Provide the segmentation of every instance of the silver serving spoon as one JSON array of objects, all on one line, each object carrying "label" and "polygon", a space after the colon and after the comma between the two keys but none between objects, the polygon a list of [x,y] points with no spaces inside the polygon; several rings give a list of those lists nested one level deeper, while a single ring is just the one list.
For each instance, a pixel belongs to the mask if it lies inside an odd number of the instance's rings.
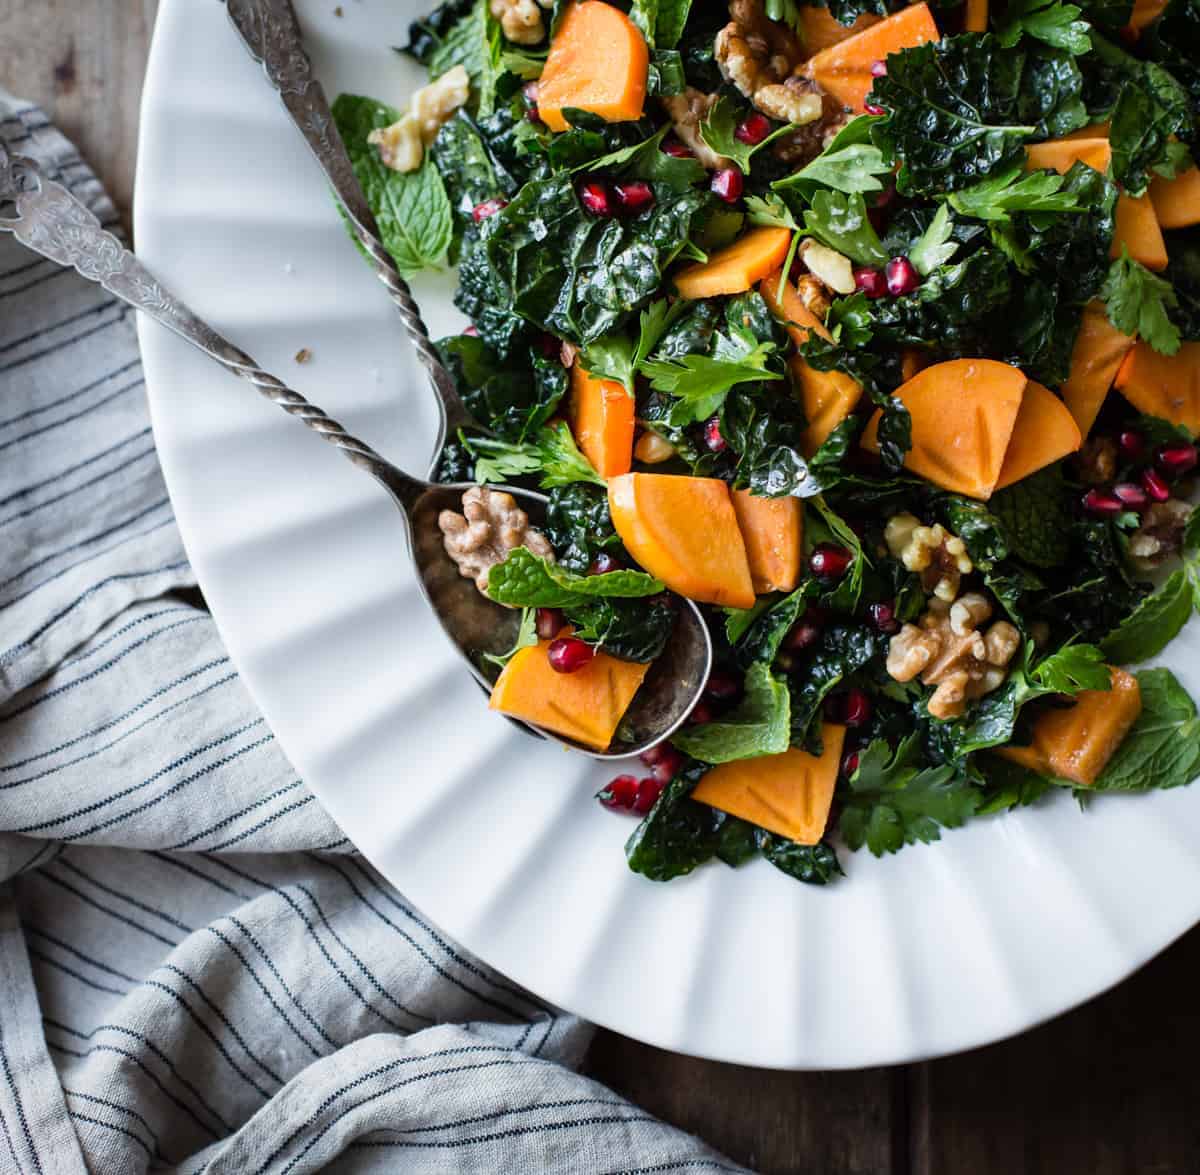
[{"label": "silver serving spoon", "polygon": [[[442,509],[460,510],[466,484],[442,485],[413,478],[380,456],[371,446],[352,436],[316,406],[257,365],[253,359],[217,333],[160,284],[114,235],[102,229],[96,216],[60,184],[46,179],[34,160],[9,154],[0,140],[0,231],[9,231],[33,251],[79,273],[179,335],[337,447],[354,464],[366,470],[390,492],[405,521],[405,534],[422,592],[441,625],[474,676],[485,688],[491,684],[478,659],[481,654],[503,654],[515,643],[519,614],[486,600],[446,554],[437,520]],[[711,667],[712,649],[708,631],[695,604],[684,599],[670,644],[651,670],[626,716],[617,740],[607,751],[597,752],[552,734],[548,735],[597,759],[616,758],[642,752],[669,736],[684,721],[700,695]],[[508,489],[536,526],[543,524],[547,499],[534,491]]]}]

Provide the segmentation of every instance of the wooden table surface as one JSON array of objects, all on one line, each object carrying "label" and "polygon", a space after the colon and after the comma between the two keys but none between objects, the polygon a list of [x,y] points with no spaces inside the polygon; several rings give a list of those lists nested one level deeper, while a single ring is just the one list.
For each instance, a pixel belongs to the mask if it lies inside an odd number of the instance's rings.
[{"label": "wooden table surface", "polygon": [[[1117,989],[1056,1021],[1010,1041],[952,1058],[911,1066],[842,1073],[780,1073],[707,1062],[672,1054],[602,1031],[588,1058],[589,1072],[652,1112],[696,1134],[758,1172],[824,1175],[1194,1175],[1200,1171],[1200,1027],[1200,930],[1195,930]],[[0,0],[0,87],[37,101],[81,147],[127,216],[130,207],[141,82],[157,0]],[[987,991],[963,991],[962,999],[988,1000]],[[637,999],[638,976],[630,976],[630,999]]]}]

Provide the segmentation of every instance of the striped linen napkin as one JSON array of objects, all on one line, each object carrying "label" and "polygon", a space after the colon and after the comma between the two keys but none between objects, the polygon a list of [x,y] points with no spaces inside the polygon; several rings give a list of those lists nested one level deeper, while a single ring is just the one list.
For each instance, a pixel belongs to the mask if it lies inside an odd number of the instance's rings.
[{"label": "striped linen napkin", "polygon": [[[458,948],[362,860],[293,771],[231,665],[214,625],[197,598],[154,451],[132,314],[111,296],[0,235],[0,1171],[60,1175],[169,1169],[184,1172],[619,1172],[741,1170],[575,1071],[592,1030],[508,982]],[[93,174],[39,110],[0,93],[0,134],[13,151],[33,156],[111,225],[116,214]]]}]

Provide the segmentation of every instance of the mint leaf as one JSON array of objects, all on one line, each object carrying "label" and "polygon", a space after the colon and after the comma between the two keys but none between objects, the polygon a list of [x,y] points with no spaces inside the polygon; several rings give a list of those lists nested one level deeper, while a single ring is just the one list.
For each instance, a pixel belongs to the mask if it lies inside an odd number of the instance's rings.
[{"label": "mint leaf", "polygon": [[1184,562],[1184,570],[1192,589],[1195,609],[1200,612],[1200,505],[1192,511],[1185,526],[1182,538],[1182,551]]},{"label": "mint leaf", "polygon": [[1122,245],[1122,256],[1112,262],[1100,291],[1100,297],[1105,301],[1108,319],[1117,329],[1130,336],[1138,336],[1159,352],[1168,355],[1177,354],[1181,344],[1180,333],[1167,312],[1178,307],[1178,299],[1171,284],[1130,258],[1127,247]]},{"label": "mint leaf", "polygon": [[1184,571],[1178,569],[1158,589],[1139,603],[1132,613],[1101,641],[1101,647],[1107,657],[1118,664],[1143,661],[1157,655],[1177,635],[1189,618],[1193,604],[1193,590]]},{"label": "mint leaf", "polygon": [[1022,165],[1018,164],[976,184],[952,193],[947,197],[948,203],[962,215],[993,222],[1007,222],[1013,212],[1045,212],[1072,213],[1086,210],[1078,193],[1070,190],[1063,191],[1066,176],[1047,170],[1024,171]]},{"label": "mint leaf", "polygon": [[745,695],[737,707],[721,719],[698,726],[686,727],[672,736],[672,743],[679,749],[697,759],[713,764],[783,752],[788,749],[790,732],[790,703],[788,687],[783,680],[774,676],[766,664],[751,665],[745,675]]},{"label": "mint leaf", "polygon": [[1100,791],[1135,791],[1183,786],[1200,776],[1200,724],[1194,703],[1170,671],[1159,667],[1137,673],[1143,708],[1138,720],[1112,757],[1093,788]]},{"label": "mint leaf", "polygon": [[859,264],[878,267],[886,264],[889,257],[868,217],[865,202],[860,193],[845,193],[823,189],[814,195],[811,208],[804,212],[804,228],[807,233]]},{"label": "mint leaf", "polygon": [[482,484],[507,482],[516,477],[539,473],[541,488],[551,488],[579,482],[589,482],[600,485],[606,484],[578,448],[566,422],[560,421],[543,426],[529,441],[512,443],[488,437],[460,435],[460,439],[467,451],[477,458],[474,473],[475,480]]},{"label": "mint leaf", "polygon": [[489,569],[487,595],[496,602],[510,606],[567,608],[598,598],[640,598],[658,594],[665,590],[661,582],[644,572],[621,570],[595,575],[580,575],[536,555],[523,546],[511,550],[505,560]]},{"label": "mint leaf", "polygon": [[981,798],[977,788],[956,774],[952,764],[920,769],[915,765],[920,753],[920,737],[916,732],[902,741],[893,753],[887,742],[876,738],[860,753],[858,766],[838,796],[843,807],[838,827],[849,848],[856,851],[865,844],[875,856],[897,851],[906,844],[939,840],[941,828],[959,827],[976,812]]},{"label": "mint leaf", "polygon": [[728,96],[722,94],[710,108],[700,125],[700,137],[714,152],[735,162],[742,172],[749,174],[752,156],[781,135],[791,130],[791,123],[780,126],[757,144],[746,144],[736,138],[735,131],[742,117],[738,107]]},{"label": "mint leaf", "polygon": [[952,240],[953,222],[947,205],[941,204],[929,226],[908,251],[909,260],[922,276],[927,276],[939,266],[948,262],[958,250],[959,242]]}]

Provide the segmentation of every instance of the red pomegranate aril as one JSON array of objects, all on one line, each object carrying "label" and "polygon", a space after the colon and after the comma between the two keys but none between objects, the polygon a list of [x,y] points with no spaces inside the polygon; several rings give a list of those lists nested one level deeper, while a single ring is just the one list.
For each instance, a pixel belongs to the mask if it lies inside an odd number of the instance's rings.
[{"label": "red pomegranate aril", "polygon": [[1155,453],[1155,462],[1160,472],[1170,478],[1182,476],[1196,467],[1198,458],[1195,445],[1181,444],[1163,446]]},{"label": "red pomegranate aril", "polygon": [[688,146],[676,137],[672,136],[667,138],[661,143],[660,148],[661,152],[676,158],[692,158],[695,154]]},{"label": "red pomegranate aril", "polygon": [[646,756],[651,752],[643,753],[640,757],[649,769],[649,774],[662,783],[670,782],[682,767],[684,761],[683,755],[668,744],[661,744],[652,749],[653,755],[652,759]]},{"label": "red pomegranate aril", "polygon": [[624,212],[635,214],[653,205],[655,198],[654,192],[649,183],[641,180],[632,180],[615,183],[614,192],[618,204]]},{"label": "red pomegranate aril", "polygon": [[633,807],[638,793],[638,780],[632,775],[620,775],[611,780],[596,796],[602,805],[613,810],[628,810]]},{"label": "red pomegranate aril", "polygon": [[473,220],[478,223],[495,215],[507,206],[508,202],[505,198],[497,196],[484,201],[474,207],[472,211]]},{"label": "red pomegranate aril", "polygon": [[664,742],[649,748],[639,754],[639,758],[641,762],[648,766],[652,766],[660,761],[666,753],[672,750],[669,744]]},{"label": "red pomegranate aril", "polygon": [[847,778],[851,777],[858,767],[859,763],[859,753],[856,749],[848,752],[843,756],[840,769],[843,777]]},{"label": "red pomegranate aril", "polygon": [[892,635],[899,632],[901,625],[896,619],[893,605],[884,601],[870,605],[869,614],[874,627],[881,633],[885,635]]},{"label": "red pomegranate aril", "polygon": [[714,172],[710,182],[710,189],[720,199],[731,204],[736,202],[742,195],[744,184],[741,172],[736,168],[723,168]]},{"label": "red pomegranate aril", "polygon": [[865,293],[868,299],[877,299],[883,297],[887,292],[887,283],[883,272],[877,269],[869,267],[861,267],[853,270],[853,277],[857,289]]},{"label": "red pomegranate aril", "polygon": [[645,815],[652,809],[662,792],[664,784],[654,777],[646,777],[638,782],[636,795],[632,807],[634,812],[641,815]]},{"label": "red pomegranate aril", "polygon": [[844,547],[829,543],[820,543],[813,550],[809,559],[809,568],[813,575],[820,580],[833,581],[842,578],[849,569],[853,561],[853,554]]},{"label": "red pomegranate aril", "polygon": [[871,718],[873,707],[870,697],[864,690],[857,688],[851,688],[841,697],[840,714],[840,721],[848,727],[855,728],[863,725]]},{"label": "red pomegranate aril", "polygon": [[1129,461],[1139,461],[1145,456],[1146,443],[1144,435],[1137,430],[1129,429],[1121,432],[1117,437],[1118,448],[1122,457]]},{"label": "red pomegranate aril", "polygon": [[588,568],[588,575],[594,575],[605,574],[622,569],[622,563],[614,556],[606,552],[600,552],[593,559]]},{"label": "red pomegranate aril", "polygon": [[1125,507],[1121,500],[1113,494],[1099,489],[1094,488],[1087,491],[1082,500],[1082,507],[1085,513],[1094,518],[1105,519],[1116,517],[1125,511]]},{"label": "red pomegranate aril", "polygon": [[1113,493],[1126,508],[1135,511],[1144,510],[1150,503],[1149,496],[1143,487],[1134,483],[1118,483],[1113,488]]},{"label": "red pomegranate aril", "polygon": [[479,332],[477,327],[473,324],[469,324],[462,332],[463,335],[469,337],[478,337]]},{"label": "red pomegranate aril", "polygon": [[871,103],[864,103],[864,108],[865,113],[875,116],[880,116],[886,114],[886,109],[882,106]]},{"label": "red pomegranate aril", "polygon": [[721,670],[717,670],[711,673],[704,689],[705,695],[718,701],[728,701],[737,697],[742,692],[742,684],[739,678],[732,674]]},{"label": "red pomegranate aril", "polygon": [[536,107],[539,95],[539,83],[534,79],[523,84],[521,88],[522,94],[528,104]]},{"label": "red pomegranate aril", "polygon": [[770,123],[766,116],[757,111],[752,113],[737,126],[734,132],[734,136],[739,142],[749,145],[757,145],[767,138],[771,130]]},{"label": "red pomegranate aril", "polygon": [[704,425],[704,439],[707,446],[712,452],[717,453],[725,451],[728,446],[721,432],[719,417],[713,416]]},{"label": "red pomegranate aril", "polygon": [[554,640],[565,625],[565,617],[561,609],[540,607],[536,611],[535,625],[537,637],[541,640]]},{"label": "red pomegranate aril", "polygon": [[810,647],[819,640],[822,630],[818,624],[808,619],[802,619],[795,624],[785,637],[782,643],[785,649],[792,652],[800,652]]},{"label": "red pomegranate aril", "polygon": [[608,185],[604,181],[590,180],[579,185],[578,192],[579,200],[587,212],[600,217],[606,217],[612,215],[612,201]]},{"label": "red pomegranate aril", "polygon": [[595,650],[592,646],[575,637],[561,637],[552,641],[547,650],[547,656],[551,666],[557,672],[567,674],[576,672],[590,663],[594,658]]},{"label": "red pomegranate aril", "polygon": [[1158,471],[1148,468],[1142,472],[1140,480],[1142,487],[1154,502],[1165,502],[1171,497],[1170,486]]},{"label": "red pomegranate aril", "polygon": [[869,70],[871,77],[883,77],[887,75],[887,65],[885,60],[880,59],[873,62]]},{"label": "red pomegranate aril", "polygon": [[693,708],[688,717],[688,722],[693,725],[702,725],[710,722],[715,718],[715,713],[711,706],[705,701],[701,700]]},{"label": "red pomegranate aril", "polygon": [[920,276],[909,259],[903,255],[890,259],[885,268],[885,278],[888,292],[894,296],[902,296],[914,292],[921,284]]}]

